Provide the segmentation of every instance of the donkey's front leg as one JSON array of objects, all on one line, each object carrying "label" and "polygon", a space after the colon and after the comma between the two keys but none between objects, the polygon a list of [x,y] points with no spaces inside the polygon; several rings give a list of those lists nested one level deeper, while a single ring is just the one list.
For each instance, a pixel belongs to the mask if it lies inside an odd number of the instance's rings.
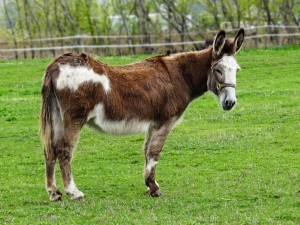
[{"label": "donkey's front leg", "polygon": [[177,119],[173,119],[165,123],[161,124],[163,125],[156,124],[150,127],[147,134],[144,148],[145,152],[145,160],[144,177],[146,185],[148,188],[149,195],[153,197],[157,197],[162,194],[161,193],[159,189],[159,186],[155,179],[155,172],[156,166],[160,157],[161,153],[164,143],[176,120]]}]

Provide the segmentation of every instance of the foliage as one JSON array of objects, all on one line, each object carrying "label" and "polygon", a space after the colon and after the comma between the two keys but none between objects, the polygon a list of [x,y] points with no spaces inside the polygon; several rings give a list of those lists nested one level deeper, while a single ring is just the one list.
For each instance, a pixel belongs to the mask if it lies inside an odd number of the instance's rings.
[{"label": "foliage", "polygon": [[[295,28],[284,27],[278,28],[270,26],[262,31],[262,34],[297,33],[297,25],[299,25],[300,9],[299,0],[174,0],[125,0],[12,0],[3,0],[0,4],[0,28],[0,40],[3,48],[20,49],[10,52],[4,49],[2,58],[31,58],[55,56],[65,47],[73,51],[77,51],[87,46],[95,54],[116,54],[120,55],[141,53],[148,54],[158,50],[160,44],[164,51],[172,52],[189,50],[189,48],[202,49],[205,44],[198,42],[203,40],[209,43],[215,30],[222,29],[232,30],[241,27],[248,27],[250,36],[261,35],[261,29],[255,29],[255,26],[266,25],[291,25]],[[276,37],[271,37],[267,40],[274,46],[278,42]],[[266,41],[258,38],[254,41],[257,48],[259,42]],[[285,39],[291,44],[291,39],[298,39],[294,37]],[[159,43],[159,45],[150,45],[153,43]],[[122,49],[115,47],[122,45]],[[94,46],[103,46],[102,48]]]},{"label": "foliage", "polygon": [[[223,26],[229,26],[233,28],[250,25],[261,25],[266,23],[290,25],[298,25],[300,7],[299,0],[194,0],[190,1],[184,0],[159,0],[155,1],[145,0],[125,0],[127,1],[113,0],[102,1],[94,0],[26,0],[22,1],[18,0],[4,0],[4,7],[0,6],[3,12],[6,16],[6,21],[13,20],[15,26],[21,23],[28,24],[21,28],[32,34],[32,38],[38,38],[41,32],[43,36],[66,36],[80,34],[102,35],[121,34],[128,33],[132,35],[137,34],[163,32],[156,29],[158,24],[153,19],[149,19],[149,14],[158,13],[157,17],[160,25],[164,24],[170,24],[169,29],[181,33],[192,31],[204,32],[212,28],[219,29]],[[120,29],[112,29],[112,20],[111,16],[120,16]],[[139,25],[141,21],[145,21],[147,29]],[[132,23],[126,32],[127,23]],[[6,12],[4,9],[8,4],[10,7]],[[142,14],[138,14],[140,6]],[[136,19],[132,19],[134,15]]]},{"label": "foliage", "polygon": [[[167,140],[157,171],[157,178],[164,196],[154,199],[147,196],[142,174],[143,164],[143,152],[141,147],[145,138],[141,135],[122,137],[113,137],[95,134],[84,127],[73,161],[74,176],[79,188],[86,194],[85,201],[72,201],[65,195],[62,202],[54,203],[49,202],[44,185],[44,162],[41,142],[39,136],[39,114],[41,99],[40,92],[41,80],[45,67],[53,59],[0,61],[0,153],[0,224],[7,224],[300,224],[300,179],[299,148],[300,126],[299,118],[300,106],[300,83],[299,46],[280,49],[252,50],[241,51],[237,57],[242,69],[238,75],[238,103],[235,109],[229,112],[222,111],[217,100],[210,94],[205,95],[191,104],[186,113],[183,122],[175,128]],[[100,59],[110,64],[123,64],[139,60],[147,56],[107,57]],[[60,188],[61,182],[59,168],[57,174]]]}]

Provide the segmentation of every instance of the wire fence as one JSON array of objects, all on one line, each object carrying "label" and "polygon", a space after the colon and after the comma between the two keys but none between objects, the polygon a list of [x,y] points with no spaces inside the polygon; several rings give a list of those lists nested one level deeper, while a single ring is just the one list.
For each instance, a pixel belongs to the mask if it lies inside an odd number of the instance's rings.
[{"label": "wire fence", "polygon": [[[80,52],[86,52],[90,54],[103,55],[120,55],[146,53],[164,53],[167,51],[173,52],[191,50],[198,50],[204,48],[213,43],[213,38],[217,31],[209,31],[204,34],[195,32],[181,34],[175,33],[149,34],[147,36],[150,43],[142,43],[143,38],[147,35],[103,35],[99,36],[81,35],[58,37],[47,37],[34,39],[24,38],[14,43],[13,40],[0,42],[0,58],[4,59],[15,58],[29,58],[54,57],[67,51]],[[296,45],[300,44],[300,27],[296,26],[253,26],[245,28],[246,34],[244,48],[260,48],[289,45]],[[236,33],[237,29],[226,30],[229,36],[233,36]]]}]

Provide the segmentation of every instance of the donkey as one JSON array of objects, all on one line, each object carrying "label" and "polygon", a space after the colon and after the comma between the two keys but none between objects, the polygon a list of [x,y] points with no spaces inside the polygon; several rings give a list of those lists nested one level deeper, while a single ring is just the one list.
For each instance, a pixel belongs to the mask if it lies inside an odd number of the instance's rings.
[{"label": "donkey", "polygon": [[85,54],[66,53],[55,59],[47,68],[43,79],[42,92],[41,125],[42,138],[44,146],[46,169],[46,189],[52,201],[61,200],[62,194],[57,188],[55,176],[55,163],[58,158],[65,192],[73,199],[81,199],[85,195],[76,187],[71,170],[71,161],[74,149],[79,138],[80,131],[84,124],[101,132],[112,134],[129,134],[145,132],[144,152],[145,156],[144,179],[150,196],[156,197],[161,194],[158,184],[155,179],[155,171],[165,141],[175,123],[180,119],[190,102],[209,90],[219,97],[223,110],[231,110],[236,103],[236,73],[240,68],[235,57],[235,53],[240,50],[244,39],[244,30],[240,29],[234,39],[225,39],[225,31],[221,30],[215,37],[213,45],[204,50],[200,51],[173,54],[168,56],[157,56],[132,64],[121,66],[111,66],[98,61]]}]

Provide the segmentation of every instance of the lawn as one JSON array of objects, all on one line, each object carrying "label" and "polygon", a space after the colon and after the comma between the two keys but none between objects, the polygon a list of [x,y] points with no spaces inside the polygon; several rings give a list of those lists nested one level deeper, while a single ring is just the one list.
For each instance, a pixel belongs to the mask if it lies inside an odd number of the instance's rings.
[{"label": "lawn", "polygon": [[[64,195],[62,202],[50,202],[45,190],[44,179],[44,159],[39,133],[40,88],[45,67],[50,63],[52,59],[0,61],[0,224],[300,224],[300,55],[300,46],[282,48],[254,50],[242,50],[237,57],[242,70],[238,74],[238,83],[237,87],[238,103],[233,111],[224,112],[215,96],[208,93],[193,102],[186,111],[184,121],[174,129],[167,140],[157,168],[157,178],[164,196],[153,198],[147,196],[142,174],[144,162],[142,146],[144,139],[143,135],[117,137],[97,134],[84,127],[73,160],[73,172],[78,188],[86,194],[84,201],[73,201]],[[123,64],[140,60],[147,56],[129,56],[127,57],[105,57],[100,59],[110,64]],[[57,167],[58,186],[62,189],[59,167]]]}]

